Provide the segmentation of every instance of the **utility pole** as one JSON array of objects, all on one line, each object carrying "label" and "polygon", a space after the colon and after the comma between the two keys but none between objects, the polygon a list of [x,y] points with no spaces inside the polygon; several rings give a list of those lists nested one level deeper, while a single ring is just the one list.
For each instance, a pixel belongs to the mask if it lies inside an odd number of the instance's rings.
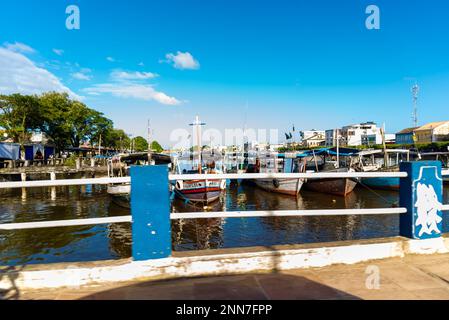
[{"label": "utility pole", "polygon": [[418,95],[420,88],[415,81],[415,84],[411,89],[412,94],[413,98],[413,110],[412,117],[413,125],[414,127],[418,127],[418,123],[417,106]]}]

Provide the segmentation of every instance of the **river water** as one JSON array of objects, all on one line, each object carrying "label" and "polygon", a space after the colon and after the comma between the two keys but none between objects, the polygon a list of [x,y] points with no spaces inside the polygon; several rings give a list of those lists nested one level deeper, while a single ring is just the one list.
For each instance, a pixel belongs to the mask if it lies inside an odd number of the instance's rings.
[{"label": "river water", "polygon": [[[177,251],[255,246],[269,246],[285,244],[295,244],[396,236],[399,234],[399,215],[378,215],[372,216],[295,217],[211,219],[177,220],[172,222],[173,249]],[[11,231],[0,231],[0,265],[18,265],[44,263],[86,261],[124,258],[131,256],[131,228],[129,223],[118,224]],[[72,186],[68,187],[40,188],[0,190],[0,223],[42,221],[129,215],[130,211],[115,204],[106,192],[106,186]],[[372,191],[360,186],[346,198],[318,193],[302,191],[298,198],[269,193],[252,186],[242,185],[237,187],[229,186],[221,200],[205,210],[215,211],[310,209],[371,208],[391,207],[398,204],[398,192]],[[204,211],[204,208],[195,207],[176,198],[172,203],[172,212]],[[449,232],[449,217],[445,214],[443,223],[445,232]],[[445,203],[449,198],[449,188],[444,188]]]}]

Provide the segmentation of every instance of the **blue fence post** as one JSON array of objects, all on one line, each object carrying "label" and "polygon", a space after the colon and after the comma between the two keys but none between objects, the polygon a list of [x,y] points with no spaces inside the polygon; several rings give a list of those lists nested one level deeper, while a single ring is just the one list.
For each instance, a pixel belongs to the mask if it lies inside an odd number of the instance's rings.
[{"label": "blue fence post", "polygon": [[133,260],[139,261],[169,257],[172,252],[169,193],[168,166],[164,165],[156,166],[132,166],[130,170],[131,180],[131,211],[133,223],[132,224],[132,252]]},{"label": "blue fence post", "polygon": [[441,236],[442,228],[442,213],[441,209],[443,194],[442,171],[441,162],[437,161],[416,161],[414,162],[405,162],[400,164],[400,171],[409,173],[407,178],[401,178],[400,185],[400,206],[407,208],[407,213],[400,215],[400,235],[414,239],[421,239],[436,238]]}]

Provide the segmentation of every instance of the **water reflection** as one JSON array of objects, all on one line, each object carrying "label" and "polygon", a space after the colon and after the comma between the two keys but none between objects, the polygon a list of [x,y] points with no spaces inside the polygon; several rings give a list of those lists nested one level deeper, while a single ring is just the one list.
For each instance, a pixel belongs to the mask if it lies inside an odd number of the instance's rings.
[{"label": "water reflection", "polygon": [[[183,219],[172,221],[172,233],[173,249],[177,251],[201,249],[209,249],[251,246],[269,246],[283,244],[294,244],[380,237],[398,236],[399,219],[397,215],[377,215],[370,216],[294,217],[239,218],[227,219]],[[0,232],[0,264],[18,265],[31,263],[85,261],[129,257],[131,253],[131,227],[129,223],[76,227]],[[61,187],[0,190],[0,223],[58,220],[128,215],[130,211],[112,203],[106,192],[106,186]],[[398,193],[383,191],[374,192],[360,187],[347,198],[304,191],[297,198],[269,193],[249,185],[233,185],[228,188],[221,200],[206,208],[190,204],[178,199],[172,201],[172,212],[209,211],[281,210],[391,207],[397,205]],[[445,215],[443,220],[444,232],[449,231],[449,217]],[[445,188],[445,202],[448,202],[449,190]]]}]

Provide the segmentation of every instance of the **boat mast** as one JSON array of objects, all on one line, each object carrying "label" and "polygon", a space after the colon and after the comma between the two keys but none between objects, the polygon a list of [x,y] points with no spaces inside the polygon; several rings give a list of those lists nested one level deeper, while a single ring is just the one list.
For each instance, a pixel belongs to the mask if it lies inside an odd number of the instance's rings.
[{"label": "boat mast", "polygon": [[148,133],[147,132],[148,142],[148,165],[151,165],[152,158],[151,141],[151,132],[150,123],[150,119],[148,119],[148,123],[147,127]]},{"label": "boat mast", "polygon": [[340,161],[339,154],[339,129],[334,130],[336,131],[336,143],[337,159],[337,163],[336,167],[338,170],[339,166],[339,159]]},{"label": "boat mast", "polygon": [[201,123],[199,119],[199,116],[197,115],[194,123],[190,124],[190,126],[192,126],[196,127],[197,133],[197,139],[198,159],[198,171],[200,175],[202,172],[202,166],[201,153],[202,149],[201,142],[201,126],[204,126],[205,124],[206,123]]},{"label": "boat mast", "polygon": [[386,147],[385,134],[385,123],[383,123],[383,127],[381,128],[382,140],[383,145],[384,159],[384,167],[387,168],[388,166],[388,155]]}]

